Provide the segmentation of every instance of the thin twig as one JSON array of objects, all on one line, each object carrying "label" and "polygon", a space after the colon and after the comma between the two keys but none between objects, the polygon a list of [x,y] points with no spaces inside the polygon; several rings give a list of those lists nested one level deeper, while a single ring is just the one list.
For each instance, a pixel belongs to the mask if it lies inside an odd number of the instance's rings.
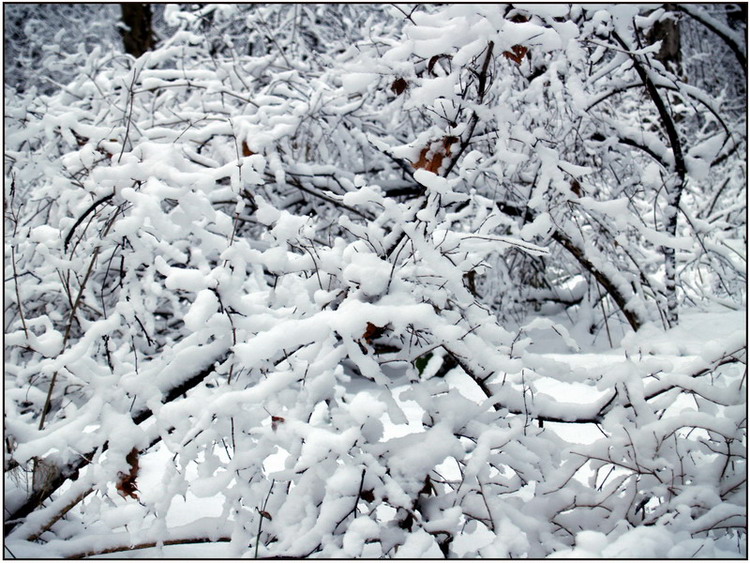
[{"label": "thin twig", "polygon": [[125,150],[126,145],[129,139],[129,135],[132,122],[132,117],[134,106],[134,99],[135,93],[133,88],[138,74],[136,66],[133,69],[133,78],[129,90],[129,114],[127,120],[126,131],[123,140],[122,148],[117,160],[118,164],[120,163]]},{"label": "thin twig", "polygon": [[15,244],[11,248],[11,259],[13,272],[14,286],[16,298],[16,302],[20,318],[26,339],[28,342],[29,333],[23,310],[18,283],[18,275],[16,263],[15,248]]}]

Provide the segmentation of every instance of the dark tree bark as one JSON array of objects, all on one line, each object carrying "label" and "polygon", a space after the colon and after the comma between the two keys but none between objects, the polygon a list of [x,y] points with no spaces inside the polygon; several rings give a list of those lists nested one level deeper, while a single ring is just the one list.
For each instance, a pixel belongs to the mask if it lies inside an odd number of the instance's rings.
[{"label": "dark tree bark", "polygon": [[126,52],[136,57],[140,56],[154,47],[155,43],[152,27],[152,16],[150,4],[140,3],[121,3],[123,29],[121,29],[121,34],[123,38],[123,44]]},{"label": "dark tree bark", "polygon": [[[678,21],[674,17],[668,17],[656,22],[648,34],[648,40],[651,44],[661,40],[660,51],[653,57],[662,63],[665,67],[674,72],[679,73],[681,61],[680,34]],[[675,12],[678,8],[673,4],[665,4],[664,9],[668,12]]]}]

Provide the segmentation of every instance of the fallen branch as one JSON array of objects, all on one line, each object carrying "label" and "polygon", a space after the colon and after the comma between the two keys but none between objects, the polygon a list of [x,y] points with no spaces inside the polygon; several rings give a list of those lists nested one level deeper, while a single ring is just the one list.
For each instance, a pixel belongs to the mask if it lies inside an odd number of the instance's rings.
[{"label": "fallen branch", "polygon": [[73,554],[66,557],[68,559],[82,559],[100,555],[151,548],[159,546],[180,545],[184,545],[204,543],[212,544],[213,543],[228,543],[232,541],[231,536],[221,536],[216,538],[208,537],[183,538],[170,539],[146,542],[133,545],[122,545],[96,550]]}]

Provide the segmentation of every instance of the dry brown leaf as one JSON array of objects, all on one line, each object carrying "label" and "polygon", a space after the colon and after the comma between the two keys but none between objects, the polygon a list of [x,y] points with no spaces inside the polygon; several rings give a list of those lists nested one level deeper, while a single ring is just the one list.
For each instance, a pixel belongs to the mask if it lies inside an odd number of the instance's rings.
[{"label": "dry brown leaf", "polygon": [[512,52],[508,51],[504,51],[503,55],[510,60],[514,61],[515,63],[520,65],[524,58],[528,52],[527,48],[521,45],[515,45],[510,48]]},{"label": "dry brown leaf", "polygon": [[401,94],[408,88],[408,84],[406,80],[400,77],[393,81],[391,86],[391,90],[397,95]]},{"label": "dry brown leaf", "polygon": [[119,473],[119,480],[116,487],[121,496],[138,499],[136,483],[139,469],[139,452],[138,448],[133,448],[130,453],[126,456],[126,460],[130,466],[130,471],[128,474],[124,473]]},{"label": "dry brown leaf", "polygon": [[371,345],[373,344],[373,340],[378,338],[384,334],[386,327],[381,327],[377,326],[372,323],[368,322],[366,326],[366,329],[362,337],[367,343]]},{"label": "dry brown leaf", "polygon": [[454,136],[445,136],[439,144],[432,142],[422,149],[418,160],[413,165],[415,169],[424,169],[437,174],[443,163],[444,158],[451,155],[451,148],[453,144],[459,141],[459,138]]},{"label": "dry brown leaf", "polygon": [[275,432],[278,428],[279,424],[283,424],[285,422],[285,418],[278,416],[272,416],[271,419],[271,426],[273,431]]},{"label": "dry brown leaf", "polygon": [[263,510],[259,510],[259,514],[264,518],[270,521],[272,521],[272,517],[271,516],[267,511]]}]

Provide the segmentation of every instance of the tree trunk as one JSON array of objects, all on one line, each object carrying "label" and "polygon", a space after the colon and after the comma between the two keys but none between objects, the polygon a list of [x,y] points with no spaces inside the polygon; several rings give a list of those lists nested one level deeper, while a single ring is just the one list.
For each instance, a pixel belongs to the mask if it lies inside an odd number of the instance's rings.
[{"label": "tree trunk", "polygon": [[[635,69],[642,81],[659,114],[660,119],[668,137],[674,159],[674,170],[675,176],[667,180],[665,185],[667,196],[667,206],[665,210],[665,232],[672,237],[676,236],[678,215],[681,198],[686,183],[687,170],[682,143],[674,121],[668,107],[651,78],[647,69],[629,45],[619,37],[617,33],[613,32],[612,36],[629,55]],[[674,326],[678,323],[677,270],[676,253],[674,247],[664,245],[662,249],[665,259],[665,285],[667,293],[667,320],[670,327]]]},{"label": "tree trunk", "polygon": [[[661,40],[660,51],[653,57],[661,62],[667,68],[673,72],[679,74],[681,62],[680,35],[679,25],[676,17],[667,17],[655,23],[648,34],[648,40],[651,44]],[[677,8],[672,4],[664,4],[664,9],[668,12],[675,12]]]},{"label": "tree trunk", "polygon": [[120,32],[123,38],[123,44],[126,52],[136,57],[136,58],[153,48],[155,43],[152,28],[152,15],[150,5],[143,3],[121,3],[123,29]]}]

